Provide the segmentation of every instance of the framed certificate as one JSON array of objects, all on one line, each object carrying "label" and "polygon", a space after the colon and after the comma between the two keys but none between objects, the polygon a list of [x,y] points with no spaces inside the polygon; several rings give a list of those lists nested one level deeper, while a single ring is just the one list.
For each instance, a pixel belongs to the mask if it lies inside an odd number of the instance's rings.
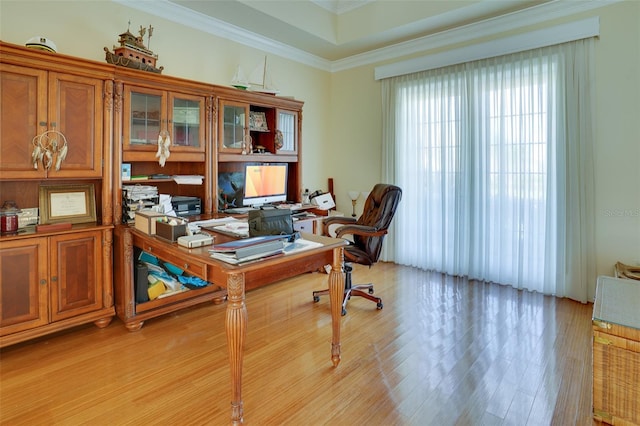
[{"label": "framed certificate", "polygon": [[60,223],[62,222],[79,223],[96,222],[95,190],[93,184],[76,184],[72,185],[40,185],[39,192],[40,224],[46,224]]}]

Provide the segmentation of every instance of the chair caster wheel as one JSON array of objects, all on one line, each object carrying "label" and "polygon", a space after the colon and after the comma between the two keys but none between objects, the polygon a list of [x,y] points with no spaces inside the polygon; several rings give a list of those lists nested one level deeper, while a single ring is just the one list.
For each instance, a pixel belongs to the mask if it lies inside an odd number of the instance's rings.
[{"label": "chair caster wheel", "polygon": [[381,310],[383,307],[383,303],[380,301],[378,301],[376,306],[378,310]]},{"label": "chair caster wheel", "polygon": [[374,289],[373,288],[369,288],[368,291],[369,294],[373,294],[374,293]]},{"label": "chair caster wheel", "polygon": [[316,303],[320,301],[320,297],[315,295],[314,294],[313,299],[314,303]]},{"label": "chair caster wheel", "polygon": [[344,316],[345,316],[347,312],[346,309],[343,308],[341,312],[341,315]]}]

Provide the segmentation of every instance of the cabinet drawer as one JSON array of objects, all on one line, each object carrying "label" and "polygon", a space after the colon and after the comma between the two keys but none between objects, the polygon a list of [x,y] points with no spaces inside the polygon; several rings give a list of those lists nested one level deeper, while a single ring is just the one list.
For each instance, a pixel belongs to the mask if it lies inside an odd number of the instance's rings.
[{"label": "cabinet drawer", "polygon": [[206,281],[208,281],[207,277],[206,266],[205,264],[193,259],[186,261],[183,256],[174,253],[170,250],[168,250],[159,243],[158,244],[145,241],[140,244],[140,248],[146,252],[151,254],[157,257],[163,261],[168,262],[182,269],[187,273],[198,277]]},{"label": "cabinet drawer", "polygon": [[312,221],[295,221],[293,225],[294,230],[299,232],[310,233],[314,233],[314,222]]}]

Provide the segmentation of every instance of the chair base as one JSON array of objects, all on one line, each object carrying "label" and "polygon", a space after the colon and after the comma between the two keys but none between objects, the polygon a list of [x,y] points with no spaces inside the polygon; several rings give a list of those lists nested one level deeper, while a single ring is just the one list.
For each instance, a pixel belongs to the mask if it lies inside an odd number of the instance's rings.
[{"label": "chair base", "polygon": [[[371,295],[374,293],[373,284],[361,284],[353,286],[351,284],[351,273],[353,269],[351,265],[346,264],[344,265],[345,279],[345,286],[341,314],[342,316],[346,315],[346,306],[349,299],[353,296],[363,297],[376,303],[377,310],[380,310],[384,307],[381,299]],[[321,295],[329,294],[329,289],[313,291],[313,298],[314,302],[319,302]]]}]

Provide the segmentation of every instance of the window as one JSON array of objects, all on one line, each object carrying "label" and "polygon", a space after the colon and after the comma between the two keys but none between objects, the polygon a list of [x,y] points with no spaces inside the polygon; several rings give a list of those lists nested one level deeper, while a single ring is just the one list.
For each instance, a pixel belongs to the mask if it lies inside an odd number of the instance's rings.
[{"label": "window", "polygon": [[[383,100],[387,113],[383,122],[388,180],[403,188],[404,194],[387,260],[419,267],[561,296],[573,294],[567,277],[576,273],[566,254],[577,252],[587,256],[581,248],[572,245],[577,233],[568,226],[572,214],[583,216],[592,214],[576,208],[567,198],[575,184],[584,199],[591,199],[593,190],[589,172],[577,170],[570,163],[571,151],[590,168],[593,159],[585,154],[592,143],[589,131],[573,133],[576,124],[589,128],[590,107],[580,102],[590,97],[573,94],[576,71],[587,72],[588,66],[567,58],[575,49],[566,45],[582,44],[582,41],[402,76],[383,80]],[[592,235],[591,225],[585,220],[585,233]],[[590,85],[584,82],[582,90],[589,94]],[[572,297],[586,301],[586,294]]]}]

